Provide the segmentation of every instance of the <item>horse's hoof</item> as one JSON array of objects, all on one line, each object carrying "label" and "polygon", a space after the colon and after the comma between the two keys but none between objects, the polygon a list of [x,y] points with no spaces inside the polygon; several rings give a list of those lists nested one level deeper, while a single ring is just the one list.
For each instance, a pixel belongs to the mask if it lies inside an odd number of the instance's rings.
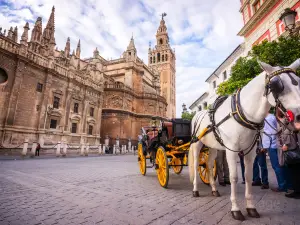
[{"label": "horse's hoof", "polygon": [[216,197],[220,197],[221,196],[219,192],[218,193],[218,189],[217,191],[212,191],[212,196]]},{"label": "horse's hoof", "polygon": [[245,219],[245,218],[241,212],[242,211],[231,211],[232,216],[235,220],[244,221]]},{"label": "horse's hoof", "polygon": [[200,191],[193,191],[193,197],[200,197],[199,192]]},{"label": "horse's hoof", "polygon": [[246,209],[249,216],[255,218],[260,218],[260,216],[256,209],[257,208],[248,208]]}]

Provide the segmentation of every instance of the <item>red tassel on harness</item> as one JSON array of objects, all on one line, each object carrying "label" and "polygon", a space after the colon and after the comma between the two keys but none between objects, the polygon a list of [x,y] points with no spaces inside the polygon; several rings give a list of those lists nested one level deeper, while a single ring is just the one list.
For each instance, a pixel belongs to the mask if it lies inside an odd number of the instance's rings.
[{"label": "red tassel on harness", "polygon": [[294,120],[294,115],[292,111],[288,110],[286,113],[286,117],[287,117],[289,122],[293,122]]}]

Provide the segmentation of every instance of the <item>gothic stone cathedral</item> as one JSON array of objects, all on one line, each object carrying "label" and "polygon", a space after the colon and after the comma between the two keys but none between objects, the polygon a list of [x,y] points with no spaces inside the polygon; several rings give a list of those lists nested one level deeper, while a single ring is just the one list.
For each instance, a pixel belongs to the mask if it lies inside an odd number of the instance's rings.
[{"label": "gothic stone cathedral", "polygon": [[141,126],[148,125],[152,117],[163,119],[175,117],[175,55],[169,45],[169,38],[163,16],[156,34],[157,44],[154,49],[149,48],[149,66],[145,65],[138,56],[133,37],[120,59],[106,60],[100,56],[96,47],[92,57],[85,59],[80,58],[81,49],[80,40],[75,51],[70,52],[70,41],[68,37],[64,51],[55,49],[55,10],[54,6],[46,26],[43,31],[41,17],[37,18],[29,39],[29,23],[25,24],[20,42],[18,42],[18,29],[9,28],[8,32],[0,28],[0,73],[8,78],[8,82],[0,87],[0,143],[7,146],[23,143],[26,137],[31,142],[37,141],[43,144],[54,144],[61,140],[70,143],[88,143],[93,146],[103,142],[106,135],[113,139],[120,137],[120,144],[125,143],[130,138],[136,142]]}]

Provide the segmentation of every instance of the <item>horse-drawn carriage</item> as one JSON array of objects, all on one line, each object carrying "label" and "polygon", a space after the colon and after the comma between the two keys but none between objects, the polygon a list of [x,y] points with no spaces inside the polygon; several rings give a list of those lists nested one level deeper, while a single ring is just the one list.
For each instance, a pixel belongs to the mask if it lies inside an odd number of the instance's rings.
[{"label": "horse-drawn carriage", "polygon": [[[138,159],[140,171],[142,175],[146,175],[147,168],[155,168],[160,185],[165,188],[168,186],[169,174],[169,168],[171,167],[176,174],[180,174],[184,166],[188,166],[188,153],[191,142],[191,125],[190,121],[182,119],[173,119],[170,121],[154,121],[152,125],[142,127],[142,133],[139,137],[138,150]],[[202,181],[206,184],[209,184],[209,176],[208,169],[206,165],[209,153],[208,148],[204,148],[200,151],[198,172]],[[213,170],[215,179],[216,177],[216,165],[215,163]],[[147,164],[147,158],[151,162]],[[200,138],[201,134],[198,138]]]}]

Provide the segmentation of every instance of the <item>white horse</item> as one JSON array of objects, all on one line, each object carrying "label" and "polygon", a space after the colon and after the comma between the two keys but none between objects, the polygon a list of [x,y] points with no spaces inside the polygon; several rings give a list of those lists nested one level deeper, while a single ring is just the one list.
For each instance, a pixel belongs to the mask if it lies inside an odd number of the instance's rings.
[{"label": "white horse", "polygon": [[[267,115],[271,107],[276,105],[275,99],[279,100],[285,109],[292,111],[295,116],[293,124],[295,129],[300,130],[300,79],[295,74],[284,71],[282,67],[273,67],[260,61],[261,68],[265,71],[256,77],[243,88],[240,93],[240,106],[246,118],[250,121],[257,123],[262,123]],[[210,184],[212,188],[212,194],[215,196],[220,196],[217,190],[213,174],[213,163],[217,154],[217,150],[226,150],[226,154],[230,172],[231,192],[231,200],[232,204],[231,213],[234,219],[241,220],[245,219],[238,206],[236,196],[238,176],[237,175],[237,152],[241,151],[250,146],[257,134],[257,130],[252,130],[243,126],[234,119],[231,115],[228,119],[219,126],[219,131],[225,147],[218,142],[212,132],[207,133],[201,140],[191,145],[189,153],[189,168],[190,178],[194,185],[193,192],[193,197],[199,197],[198,187],[199,177],[197,174],[197,170],[199,163],[199,153],[204,143],[209,149],[209,156],[208,160],[209,178]],[[245,154],[245,195],[247,212],[250,217],[260,217],[255,207],[252,197],[252,187],[253,163],[256,153],[254,146],[249,154]],[[199,136],[202,130],[211,124],[207,111],[200,111],[194,117],[192,121],[192,134],[196,128],[195,135]],[[216,125],[232,111],[231,106],[231,97],[228,97],[216,111],[215,116]],[[295,71],[300,65],[300,58],[287,67]],[[273,90],[265,94],[267,84],[272,84]],[[283,90],[278,90],[278,86],[283,87]],[[276,95],[274,92],[278,92],[278,99]]]}]

